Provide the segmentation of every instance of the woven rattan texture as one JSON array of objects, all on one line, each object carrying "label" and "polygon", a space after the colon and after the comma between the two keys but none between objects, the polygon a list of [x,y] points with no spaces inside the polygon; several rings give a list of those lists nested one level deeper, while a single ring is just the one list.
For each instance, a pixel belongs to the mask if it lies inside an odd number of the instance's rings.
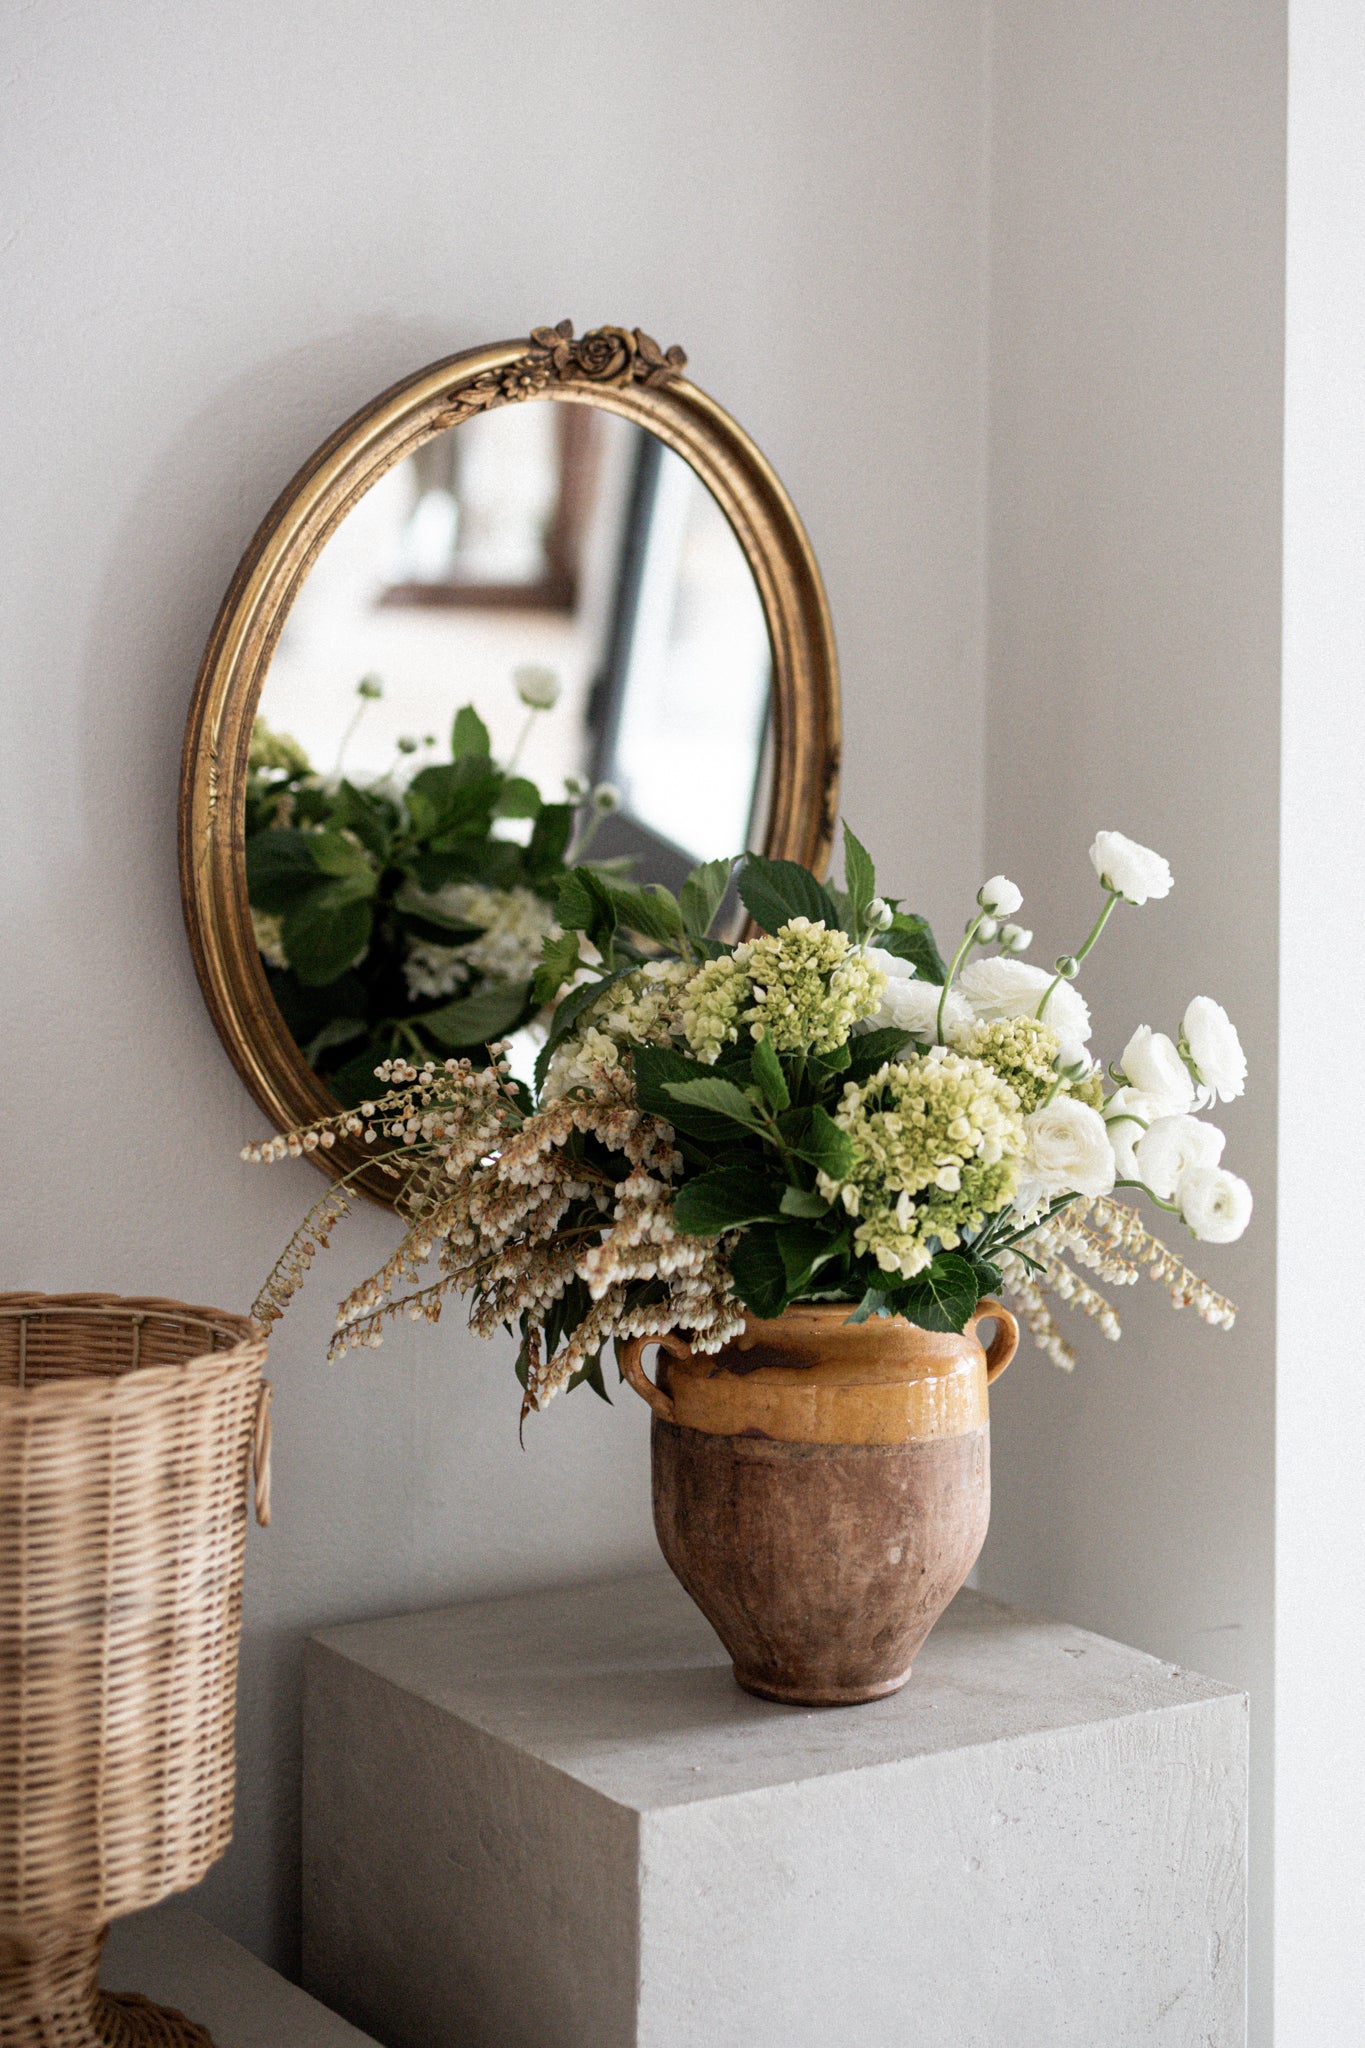
[{"label": "woven rattan texture", "polygon": [[52,1935],[29,1944],[0,1937],[0,2043],[5,2048],[214,2048],[210,2034],[176,2010],[159,2007],[135,1993],[107,1994],[97,1990],[96,1980],[105,1929],[75,1937]]},{"label": "woven rattan texture", "polygon": [[[264,1334],[247,1319],[166,1300],[0,1294],[0,1943],[15,1959],[50,1929],[93,1941],[108,1920],[197,1882],[228,1844],[232,1820],[234,1715],[245,1535],[254,1440],[265,1433]],[[6,1971],[0,1966],[0,2042],[182,2041],[196,2036],[148,2033],[10,2032],[7,2025],[28,2023],[5,1995]]]}]

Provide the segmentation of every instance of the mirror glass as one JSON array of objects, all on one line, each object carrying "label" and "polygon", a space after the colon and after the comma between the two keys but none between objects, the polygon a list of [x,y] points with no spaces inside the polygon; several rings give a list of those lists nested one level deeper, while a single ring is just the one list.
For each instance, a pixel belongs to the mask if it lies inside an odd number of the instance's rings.
[{"label": "mirror glass", "polygon": [[533,1024],[531,982],[554,917],[556,880],[567,862],[589,861],[614,881],[678,887],[694,865],[764,843],[771,653],[763,604],[747,559],[717,501],[687,463],[644,427],[596,405],[535,400],[493,409],[439,434],[387,472],[352,508],[316,558],[293,603],[267,670],[254,731],[246,810],[248,898],[272,996],[308,1062],[344,1104],[372,1094],[375,1062],[397,1052],[418,1060],[469,1051]]}]

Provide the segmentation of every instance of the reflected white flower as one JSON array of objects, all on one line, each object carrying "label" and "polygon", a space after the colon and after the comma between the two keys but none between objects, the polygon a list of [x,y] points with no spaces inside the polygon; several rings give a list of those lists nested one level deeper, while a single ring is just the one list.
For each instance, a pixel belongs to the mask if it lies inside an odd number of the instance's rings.
[{"label": "reflected white flower", "polygon": [[1252,1214],[1253,1196],[1247,1182],[1219,1166],[1194,1169],[1185,1176],[1177,1194],[1182,1217],[1198,1239],[1212,1243],[1235,1242],[1244,1232]]},{"label": "reflected white flower", "polygon": [[1246,1057],[1237,1031],[1223,1007],[1212,998],[1200,995],[1189,1003],[1182,1022],[1182,1035],[1200,1080],[1210,1099],[1229,1101],[1244,1093],[1247,1068]]},{"label": "reflected white flower", "polygon": [[1140,1136],[1135,1149],[1138,1177],[1160,1200],[1174,1201],[1187,1175],[1196,1170],[1218,1166],[1225,1144],[1225,1134],[1213,1125],[1187,1115],[1165,1115],[1153,1121],[1147,1131]]},{"label": "reflected white flower", "polygon": [[419,912],[424,904],[442,916],[483,928],[474,939],[448,946],[422,940],[410,939],[403,965],[409,993],[413,1000],[444,997],[459,992],[475,972],[500,983],[528,980],[540,963],[543,939],[558,932],[551,905],[524,886],[500,891],[482,885],[457,883],[426,896],[414,892],[413,905]]},{"label": "reflected white flower", "polygon": [[1133,1034],[1121,1057],[1120,1066],[1129,1083],[1159,1104],[1156,1114],[1160,1116],[1177,1116],[1189,1111],[1194,1103],[1194,1086],[1189,1072],[1175,1044],[1167,1035],[1154,1032],[1148,1025],[1141,1025]]},{"label": "reflected white flower", "polygon": [[1173,885],[1171,870],[1163,856],[1117,832],[1099,832],[1090,850],[1090,859],[1102,883],[1120,894],[1126,901],[1137,906],[1166,897]]},{"label": "reflected white flower", "polygon": [[561,685],[555,670],[539,665],[521,665],[513,671],[513,680],[520,700],[530,710],[551,710],[558,701]]}]

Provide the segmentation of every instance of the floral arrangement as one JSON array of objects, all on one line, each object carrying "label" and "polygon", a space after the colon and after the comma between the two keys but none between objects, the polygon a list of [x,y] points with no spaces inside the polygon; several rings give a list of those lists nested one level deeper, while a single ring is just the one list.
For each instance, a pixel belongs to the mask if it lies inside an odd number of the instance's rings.
[{"label": "floral arrangement", "polygon": [[355,1104],[372,1089],[377,1060],[401,1055],[422,1060],[468,1049],[481,1060],[486,1044],[522,1027],[534,1013],[531,988],[545,938],[557,936],[553,900],[568,863],[582,860],[596,822],[615,804],[613,791],[570,784],[564,802],[546,804],[535,784],[515,769],[534,718],[554,707],[560,686],[552,671],[526,666],[513,679],[529,716],[515,755],[505,767],[492,759],[488,729],[470,705],[454,717],[449,761],[429,760],[404,779],[405,768],[436,746],[435,736],[399,738],[395,763],[384,776],[363,783],[343,775],[344,755],[369,705],[383,695],[379,678],[364,677],[357,687],[357,707],[330,775],[318,774],[299,743],[257,719],[251,741],[246,808],[246,877],[255,935],[276,1004],[305,1058],[343,1104]]},{"label": "floral arrangement", "polygon": [[[1090,854],[1105,900],[1085,943],[1049,970],[1021,958],[1033,936],[1012,920],[1022,895],[1003,875],[984,884],[955,953],[945,964],[926,920],[879,896],[871,857],[846,827],[844,888],[827,887],[797,863],[744,857],[737,886],[757,933],[735,944],[711,936],[736,862],[700,866],[676,897],[579,866],[563,877],[530,1000],[555,1007],[531,1088],[513,1076],[503,1046],[490,1047],[490,1062],[387,1060],[377,1069],[383,1092],[319,1124],[248,1147],[244,1157],[265,1161],[330,1148],[340,1131],[361,1138],[392,1177],[405,1234],[389,1261],[341,1304],[332,1353],[376,1343],[392,1317],[436,1320],[451,1293],[469,1294],[475,1331],[516,1330],[524,1414],[584,1381],[605,1396],[600,1357],[609,1340],[682,1328],[698,1351],[719,1351],[750,1315],[772,1319],[795,1301],[847,1301],[851,1319],[899,1314],[929,1329],[961,1330],[985,1294],[1007,1290],[1041,1348],[1060,1366],[1074,1363],[1051,1304],[1075,1306],[1117,1338],[1115,1311],[1085,1275],[1117,1287],[1147,1273],[1211,1325],[1231,1328],[1234,1312],[1114,1194],[1131,1187],[1206,1243],[1239,1238],[1252,1212],[1251,1190],[1221,1165],[1224,1134],[1199,1112],[1244,1092],[1246,1064],[1236,1030],[1218,1002],[1196,996],[1175,1039],[1140,1025],[1109,1074],[1090,1055],[1091,1020],[1076,977],[1117,907],[1164,897],[1173,885],[1166,861],[1118,833],[1100,832]],[[343,1180],[317,1201],[269,1278],[254,1311],[267,1321],[279,1315],[351,1198]]]}]

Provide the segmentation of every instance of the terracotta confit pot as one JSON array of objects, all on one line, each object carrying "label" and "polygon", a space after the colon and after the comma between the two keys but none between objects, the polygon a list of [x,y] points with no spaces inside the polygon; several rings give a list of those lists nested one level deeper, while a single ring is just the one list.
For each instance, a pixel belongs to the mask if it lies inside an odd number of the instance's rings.
[{"label": "terracotta confit pot", "polygon": [[[1005,1370],[1018,1344],[1018,1325],[1002,1304],[986,1298],[962,1335],[927,1332],[897,1317],[852,1324],[848,1303],[797,1304],[772,1322],[749,1318],[743,1333],[717,1355],[696,1354],[679,1334],[623,1341],[622,1372],[652,1407],[653,1500],[656,1531],[667,1562],[730,1652],[738,1684],[760,1697],[810,1707],[876,1700],[904,1686],[919,1646],[963,1583],[984,1542],[990,1512],[988,1385]],[[643,1373],[642,1353],[655,1342],[661,1349],[656,1386]],[[989,1318],[997,1327],[988,1351],[975,1339],[976,1322]]]}]

